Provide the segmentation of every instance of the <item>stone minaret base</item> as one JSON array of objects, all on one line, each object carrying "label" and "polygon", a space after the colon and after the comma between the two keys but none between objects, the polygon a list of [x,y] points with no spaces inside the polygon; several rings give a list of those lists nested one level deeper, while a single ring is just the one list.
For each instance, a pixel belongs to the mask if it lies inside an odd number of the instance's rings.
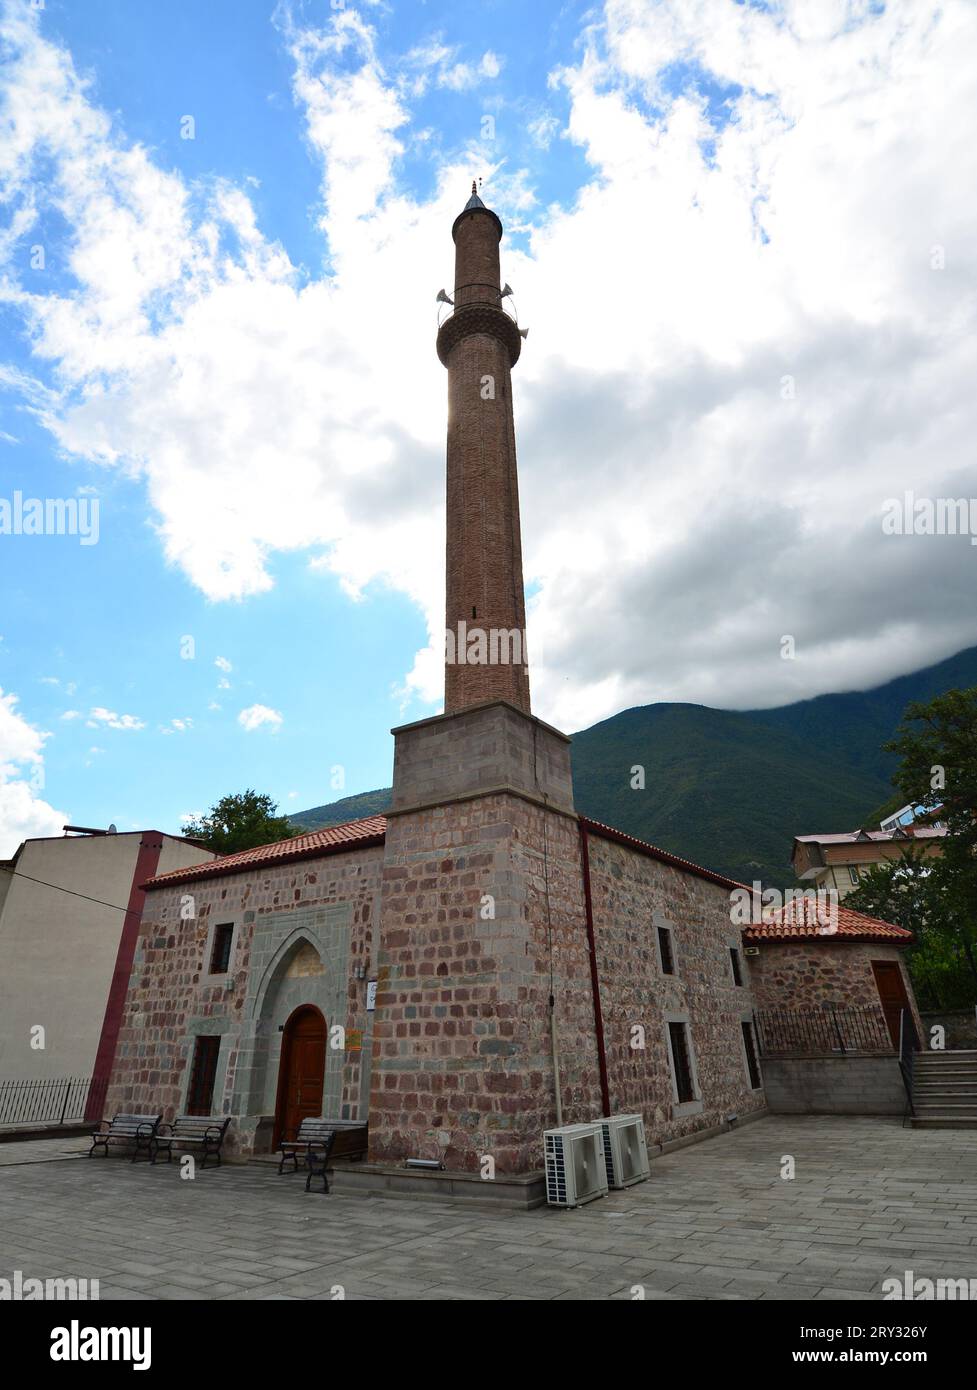
[{"label": "stone minaret base", "polygon": [[564,1124],[600,1114],[600,1093],[577,821],[573,812],[568,738],[502,700],[395,729],[394,803],[388,822],[381,899],[381,923],[370,1114],[370,1159],[384,1164],[410,1157],[441,1158],[448,1169],[522,1175],[542,1167],[542,1131],[557,1122],[549,1005],[552,969]]}]

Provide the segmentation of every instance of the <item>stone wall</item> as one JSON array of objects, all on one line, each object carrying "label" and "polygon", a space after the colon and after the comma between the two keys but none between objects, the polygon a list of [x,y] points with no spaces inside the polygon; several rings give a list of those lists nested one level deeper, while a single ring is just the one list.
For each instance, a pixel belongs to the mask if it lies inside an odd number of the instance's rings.
[{"label": "stone wall", "polygon": [[947,1050],[977,1050],[977,1015],[974,1008],[962,1010],[944,1010],[921,1013],[922,1022],[925,1032],[924,1047],[929,1048],[930,1029],[938,1025],[945,1029],[945,1046]]},{"label": "stone wall", "polygon": [[897,961],[900,967],[918,1033],[923,1036],[911,981],[905,966],[904,951],[891,945],[846,941],[839,937],[822,937],[814,941],[770,941],[758,943],[759,954],[750,957],[749,962],[756,1008],[816,1009],[829,1004],[841,1007],[880,1005],[879,995],[871,965],[872,961]]},{"label": "stone wall", "polygon": [[[750,979],[738,929],[730,923],[729,890],[591,833],[589,839],[592,897],[607,1061],[611,1113],[642,1112],[649,1143],[665,1143],[715,1126],[733,1112],[742,1116],[764,1108],[763,1090],[750,1087],[741,1028],[752,1012]],[[694,1102],[677,1104],[673,1090],[666,1036],[668,1018],[687,1021],[698,1093]],[[658,925],[670,928],[675,967],[673,975],[663,974],[656,941]],[[742,985],[735,985],[729,948],[739,949]]]},{"label": "stone wall", "polygon": [[475,1172],[491,1156],[498,1174],[525,1173],[542,1165],[542,1132],[556,1123],[548,1005],[551,967],[556,1010],[565,1124],[599,1115],[600,1095],[576,821],[508,792],[393,816],[388,822],[383,880],[381,945],[370,1116],[370,1157],[380,1163],[411,1156],[442,1158],[448,1168]]},{"label": "stone wall", "polygon": [[904,1114],[908,1102],[897,1058],[893,1056],[848,1056],[765,1058],[762,1063],[768,1106],[772,1113],[851,1114],[865,1115]]},{"label": "stone wall", "polygon": [[[366,1119],[373,1014],[366,1011],[366,983],[353,978],[354,965],[369,966],[377,915],[382,848],[373,847],[152,890],[147,894],[106,1110],[164,1111],[166,1120],[185,1109],[194,1042],[199,1035],[221,1036],[213,1110],[233,1118],[227,1152],[244,1156],[269,1144],[283,1025],[297,1006],[310,1003],[321,1009],[329,1026],[340,1022],[346,1030],[346,1049],[327,1048],[324,1104],[341,1118]],[[209,974],[214,927],[225,922],[234,924],[230,968],[224,975]]]}]

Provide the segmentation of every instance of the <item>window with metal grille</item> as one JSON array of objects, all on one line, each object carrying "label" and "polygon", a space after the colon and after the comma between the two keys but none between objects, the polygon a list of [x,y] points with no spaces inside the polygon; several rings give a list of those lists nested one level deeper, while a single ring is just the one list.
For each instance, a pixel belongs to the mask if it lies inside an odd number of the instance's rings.
[{"label": "window with metal grille", "polygon": [[215,1081],[220,1042],[220,1036],[198,1036],[195,1044],[187,1102],[187,1113],[191,1115],[210,1115],[212,1111]]},{"label": "window with metal grille", "polygon": [[212,948],[210,967],[210,974],[223,974],[229,970],[231,950],[233,935],[233,924],[220,924],[215,927]]},{"label": "window with metal grille", "polygon": [[738,949],[730,947],[730,958],[733,978],[736,986],[741,986],[743,982],[741,966]]},{"label": "window with metal grille", "polygon": [[858,867],[851,865],[849,867],[849,874],[851,883],[857,885],[860,880],[860,873]]},{"label": "window with metal grille", "polygon": [[741,1026],[751,1089],[759,1089],[762,1083],[758,1063],[752,1024],[747,1021],[742,1021]]},{"label": "window with metal grille", "polygon": [[661,966],[663,974],[674,974],[675,971],[670,929],[665,927],[657,927]]},{"label": "window with metal grille", "polygon": [[695,1099],[686,1023],[680,1022],[670,1022],[668,1026],[674,1076],[679,1104]]}]

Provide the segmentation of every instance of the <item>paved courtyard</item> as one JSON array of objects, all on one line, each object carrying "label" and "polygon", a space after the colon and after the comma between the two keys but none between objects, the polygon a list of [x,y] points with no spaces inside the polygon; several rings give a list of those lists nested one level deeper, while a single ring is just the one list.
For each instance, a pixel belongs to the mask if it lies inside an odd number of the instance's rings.
[{"label": "paved courtyard", "polygon": [[[278,1177],[274,1168],[228,1166],[181,1181],[177,1164],[159,1167],[83,1157],[77,1140],[0,1145],[0,1276],[99,1278],[102,1299],[330,1299],[339,1285],[348,1299],[629,1299],[638,1285],[649,1299],[879,1299],[885,1276],[977,1278],[977,1132],[903,1129],[893,1120],[778,1116],[654,1160],[649,1181],[573,1212],[498,1213],[456,1203],[305,1194],[303,1177]],[[795,1158],[796,1178],[780,1177],[783,1155]]]}]

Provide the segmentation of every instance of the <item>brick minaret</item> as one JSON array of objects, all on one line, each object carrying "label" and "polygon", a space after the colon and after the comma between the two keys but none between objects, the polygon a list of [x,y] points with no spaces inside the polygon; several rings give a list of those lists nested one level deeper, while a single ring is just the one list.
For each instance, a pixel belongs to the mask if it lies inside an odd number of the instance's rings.
[{"label": "brick minaret", "polygon": [[437,340],[438,356],[448,371],[445,713],[449,713],[491,700],[504,699],[528,713],[530,701],[525,642],[525,616],[515,443],[510,372],[520,353],[521,337],[514,321],[502,308],[499,257],[502,222],[480,201],[473,182],[471,198],[454,222],[455,260],[454,312],[441,326]]},{"label": "brick minaret", "polygon": [[[510,372],[522,343],[517,326],[502,308],[498,255],[501,223],[474,193],[453,226],[457,254],[453,312],[441,325],[436,349],[450,376],[447,469],[447,624],[457,649],[447,644],[445,713],[396,729],[392,801],[388,814],[379,908],[380,922],[369,1122],[372,1161],[396,1168],[406,1157],[440,1158],[452,1172],[518,1180],[542,1167],[542,1131],[561,1115],[568,1123],[598,1114],[600,1095],[578,826],[573,805],[569,739],[531,714],[524,644],[511,661],[468,644],[474,634],[522,633],[525,621]],[[490,1192],[494,1184],[479,1177],[475,1186]]]}]

